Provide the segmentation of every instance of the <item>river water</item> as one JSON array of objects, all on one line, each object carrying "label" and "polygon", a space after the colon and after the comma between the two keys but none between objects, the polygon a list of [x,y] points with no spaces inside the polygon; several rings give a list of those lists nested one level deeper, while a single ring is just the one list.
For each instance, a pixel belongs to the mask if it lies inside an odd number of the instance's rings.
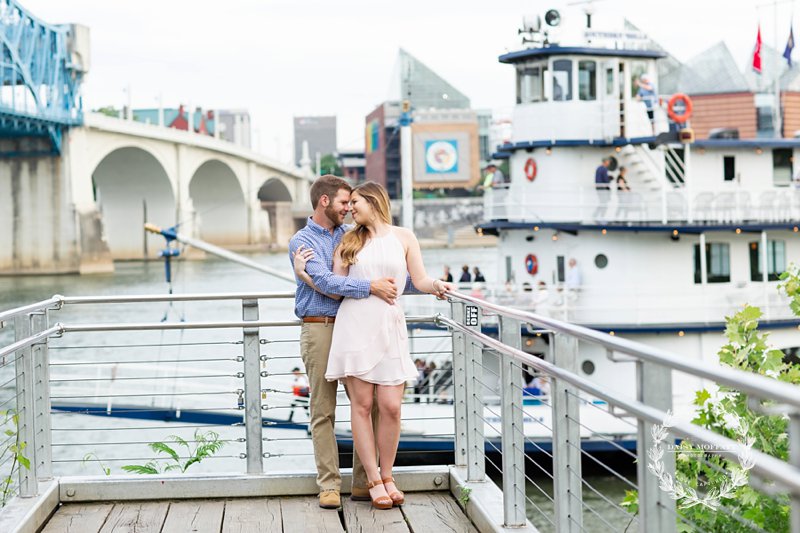
[{"label": "river water", "polygon": [[[181,408],[184,417],[175,423],[59,412],[53,413],[54,470],[57,475],[96,475],[107,469],[119,474],[123,465],[144,465],[155,457],[148,444],[176,434],[190,442],[197,431],[216,430],[226,445],[211,458],[192,467],[192,473],[245,471],[243,428],[227,421],[216,426],[185,421],[193,409],[218,410],[238,417],[237,391],[242,383],[235,373],[241,369],[241,331],[201,331],[72,333],[51,343],[53,405],[96,403],[117,411],[148,402],[150,407]],[[60,294],[72,296],[126,294],[163,294],[168,291],[162,262],[117,262],[114,274],[83,276],[72,275],[0,277],[0,309],[7,309]],[[241,304],[226,301],[182,305],[154,304],[76,305],[51,313],[51,322],[80,323],[187,321],[241,320]],[[203,260],[178,262],[174,269],[174,293],[293,291],[292,284],[226,261],[210,258]],[[271,428],[264,431],[264,471],[314,471],[313,448],[304,431]],[[610,476],[597,475],[586,478],[595,491],[584,490],[585,503],[598,513],[585,512],[585,531],[607,531],[610,524],[623,530],[629,520],[604,500],[618,503],[624,495],[625,484]],[[425,264],[430,274],[438,277],[447,263],[457,277],[463,264],[480,267],[489,283],[498,279],[495,248],[423,249]],[[275,359],[269,362],[270,378],[289,383],[298,352],[296,328],[275,328],[263,333],[264,351]],[[552,529],[547,519],[553,514],[552,484],[546,475],[532,470],[527,488],[529,518],[544,532]],[[262,301],[259,314],[262,320],[285,320],[294,318],[292,299]],[[252,259],[270,267],[290,271],[286,253],[249,255]],[[0,340],[4,344],[10,340],[10,331],[0,329]],[[275,414],[265,411],[265,417],[286,418],[278,406]],[[11,369],[10,364],[0,374],[2,384]]]}]

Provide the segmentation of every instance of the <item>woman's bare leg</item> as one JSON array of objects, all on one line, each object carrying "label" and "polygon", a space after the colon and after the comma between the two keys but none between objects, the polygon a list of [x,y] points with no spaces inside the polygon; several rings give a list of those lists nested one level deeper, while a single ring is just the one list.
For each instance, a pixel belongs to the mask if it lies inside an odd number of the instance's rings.
[{"label": "woman's bare leg", "polygon": [[[396,456],[399,441],[401,421],[401,406],[405,384],[393,386],[377,386],[377,392],[378,410],[380,414],[378,429],[377,443],[380,460],[380,475],[383,480],[392,476],[392,471]],[[386,492],[391,493],[397,489],[393,483],[386,483]]]},{"label": "woman's bare leg", "polygon": [[[368,482],[379,481],[381,478],[376,460],[375,439],[371,417],[372,404],[375,391],[375,385],[350,376],[347,380],[347,387],[350,394],[351,410],[351,424],[354,446],[365,470]],[[374,498],[386,493],[381,486],[369,490]]]}]

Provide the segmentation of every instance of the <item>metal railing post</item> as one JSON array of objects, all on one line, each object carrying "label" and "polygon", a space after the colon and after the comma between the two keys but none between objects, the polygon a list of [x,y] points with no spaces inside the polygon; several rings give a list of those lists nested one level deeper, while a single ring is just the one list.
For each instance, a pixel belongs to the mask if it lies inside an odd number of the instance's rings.
[{"label": "metal railing post", "polygon": [[[800,413],[795,412],[790,414],[788,431],[789,435],[789,463],[795,466],[800,466]],[[800,533],[800,497],[796,493],[792,492],[790,496],[790,531],[793,533]]]},{"label": "metal railing post", "polygon": [[[504,526],[509,527],[522,527],[526,525],[525,474],[524,436],[522,400],[523,377],[521,366],[508,356],[499,353],[500,366],[502,453],[504,518]],[[520,321],[502,316],[500,316],[500,341],[509,346],[521,350],[522,346]]]},{"label": "metal railing post", "polygon": [[[35,433],[34,438],[37,467],[37,475],[39,480],[48,480],[52,478],[52,429],[50,389],[50,381],[49,338],[44,340],[32,346],[33,364],[35,415]],[[47,309],[39,312],[31,313],[31,325],[32,333],[37,333],[48,329],[49,321]]]},{"label": "metal railing post", "polygon": [[[247,474],[259,474],[263,472],[262,414],[261,405],[260,342],[259,327],[243,328],[243,336],[245,416]],[[259,321],[258,299],[243,299],[242,304],[242,317],[244,321]]]},{"label": "metal railing post", "polygon": [[[26,468],[22,465],[18,465],[19,479],[19,496],[24,497],[31,497],[37,495],[35,446],[34,442],[35,428],[33,362],[31,347],[25,347],[15,352],[16,400],[16,413],[18,417],[17,428],[17,439],[20,446],[24,443],[25,447],[21,451],[22,455],[29,460],[30,468]],[[15,317],[14,323],[15,337],[17,341],[28,338],[31,333],[30,316],[26,314]]]},{"label": "metal railing post", "polygon": [[[466,339],[464,334],[459,332],[453,332],[452,348],[453,352],[453,385],[454,407],[454,461],[456,466],[467,466],[467,396],[466,373]],[[464,303],[453,301],[451,305],[452,318],[456,322],[464,324],[465,308]]]},{"label": "metal railing post", "polygon": [[[639,530],[643,533],[674,533],[676,529],[676,509],[675,500],[671,499],[669,494],[659,489],[659,480],[648,468],[649,459],[648,454],[654,443],[652,433],[653,424],[640,419],[637,422],[637,471],[639,506]],[[672,408],[672,386],[670,369],[653,363],[637,361],[636,366],[637,390],[637,400],[666,412]],[[667,450],[662,459],[664,471],[674,478],[675,472],[675,456],[672,450]]]},{"label": "metal railing post", "polygon": [[[466,363],[466,387],[467,425],[467,455],[468,481],[485,481],[485,446],[483,412],[483,346],[467,338],[465,351]],[[473,330],[480,331],[481,323],[481,311],[479,306],[468,304],[464,306],[465,315],[464,322],[466,326]]]},{"label": "metal railing post", "polygon": [[[573,385],[554,377],[551,389],[552,414],[553,418],[553,435],[552,444],[555,514],[556,531],[560,533],[574,533],[582,530],[582,490],[581,445],[579,421],[579,390]],[[555,334],[550,336],[553,353],[553,363],[560,368],[573,372],[577,370],[578,344],[577,339],[563,334]]]}]

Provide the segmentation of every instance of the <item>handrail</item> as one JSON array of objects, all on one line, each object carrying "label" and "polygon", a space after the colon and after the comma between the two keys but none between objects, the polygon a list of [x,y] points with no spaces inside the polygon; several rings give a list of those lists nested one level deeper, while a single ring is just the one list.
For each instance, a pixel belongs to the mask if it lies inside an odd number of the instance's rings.
[{"label": "handrail", "polygon": [[[615,405],[640,418],[654,424],[662,424],[668,414],[635,400],[628,400],[588,380],[520,350],[512,348],[489,336],[471,329],[449,318],[439,315],[437,321],[463,334],[470,336],[496,351],[511,357],[522,363],[576,386],[582,390]],[[753,468],[755,472],[766,475],[779,482],[796,494],[800,495],[800,468],[787,463],[757,450],[751,452],[755,463]],[[671,428],[674,433],[714,447],[722,453],[734,459],[738,459],[737,453],[742,444],[691,423],[676,420]],[[553,327],[554,330],[582,338],[581,332]],[[565,324],[558,321],[552,321],[556,326]],[[775,380],[768,380],[773,383],[780,383]],[[469,303],[479,303],[471,299]],[[587,336],[586,340],[596,340]]]},{"label": "handrail", "polygon": [[66,304],[93,304],[116,303],[140,303],[172,301],[170,302],[189,301],[220,300],[270,299],[295,298],[295,292],[243,292],[239,293],[215,293],[143,295],[98,296],[71,297],[58,295],[53,297]]},{"label": "handrail", "polygon": [[502,315],[583,340],[595,343],[612,350],[627,354],[639,359],[665,366],[672,369],[710,379],[725,385],[737,388],[765,399],[771,399],[800,409],[800,395],[796,386],[763,376],[708,363],[691,360],[673,353],[646,345],[639,342],[613,336],[582,326],[576,325],[551,318],[494,304],[453,291],[446,294],[459,300],[475,305]]},{"label": "handrail", "polygon": [[57,296],[50,297],[52,298],[23,306],[0,312],[0,323],[18,316],[29,313],[43,310],[52,306],[59,306],[62,302],[61,297]]}]

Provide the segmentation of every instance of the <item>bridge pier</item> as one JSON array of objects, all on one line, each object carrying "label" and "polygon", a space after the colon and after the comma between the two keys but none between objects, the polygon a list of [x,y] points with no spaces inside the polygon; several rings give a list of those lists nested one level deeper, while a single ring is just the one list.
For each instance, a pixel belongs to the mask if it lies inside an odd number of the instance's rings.
[{"label": "bridge pier", "polygon": [[99,216],[96,209],[89,206],[79,210],[73,200],[70,171],[65,148],[62,157],[47,154],[49,147],[47,139],[32,138],[0,139],[0,152],[7,154],[22,153],[34,154],[40,151],[42,155],[0,158],[0,274],[39,274],[107,271],[113,268],[107,248],[103,242]]}]

